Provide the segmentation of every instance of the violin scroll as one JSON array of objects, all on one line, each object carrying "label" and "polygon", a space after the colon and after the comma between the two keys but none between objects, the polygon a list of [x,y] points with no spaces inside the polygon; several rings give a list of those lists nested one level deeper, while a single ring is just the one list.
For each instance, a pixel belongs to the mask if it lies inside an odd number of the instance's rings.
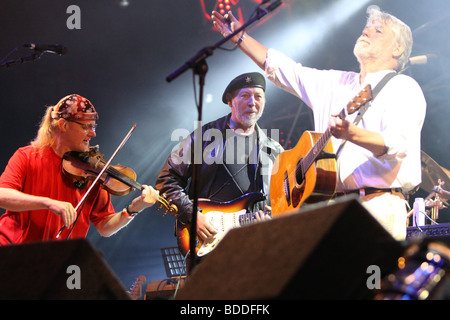
[{"label": "violin scroll", "polygon": [[164,208],[164,214],[162,215],[167,215],[165,214],[169,213],[173,215],[176,216],[178,212],[178,209],[176,205],[172,203],[172,201],[170,198],[168,201],[165,194],[159,196],[158,201],[160,205],[158,208],[159,209]]}]

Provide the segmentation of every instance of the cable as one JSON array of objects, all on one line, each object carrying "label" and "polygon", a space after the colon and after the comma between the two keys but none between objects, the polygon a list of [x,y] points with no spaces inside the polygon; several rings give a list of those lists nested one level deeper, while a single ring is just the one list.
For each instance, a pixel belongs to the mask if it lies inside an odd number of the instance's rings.
[{"label": "cable", "polygon": [[[180,285],[182,277],[182,273],[180,272],[177,285],[176,289],[175,289],[173,297],[175,298],[177,294],[180,287]],[[189,250],[184,257],[183,262],[184,269],[186,270],[186,261],[189,254]]]}]

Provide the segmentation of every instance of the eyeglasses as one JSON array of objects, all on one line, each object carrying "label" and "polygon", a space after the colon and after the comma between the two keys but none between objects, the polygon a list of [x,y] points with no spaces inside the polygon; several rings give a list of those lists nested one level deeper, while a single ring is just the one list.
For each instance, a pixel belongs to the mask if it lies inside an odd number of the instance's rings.
[{"label": "eyeglasses", "polygon": [[72,120],[67,120],[67,121],[75,123],[81,126],[83,130],[87,132],[90,131],[96,132],[97,124],[88,124],[82,123]]}]

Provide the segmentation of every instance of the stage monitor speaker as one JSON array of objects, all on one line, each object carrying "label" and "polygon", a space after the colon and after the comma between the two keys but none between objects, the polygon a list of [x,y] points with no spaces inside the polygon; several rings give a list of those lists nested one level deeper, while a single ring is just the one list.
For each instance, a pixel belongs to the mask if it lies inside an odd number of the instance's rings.
[{"label": "stage monitor speaker", "polygon": [[368,267],[374,265],[379,267],[381,279],[396,268],[398,259],[405,249],[404,244],[395,240],[356,199],[352,198],[339,201],[332,205],[317,204],[296,212],[287,213],[271,220],[231,230],[212,252],[207,255],[195,268],[175,298],[179,300],[210,300],[321,299],[371,299],[375,293],[367,285],[368,279],[374,272]]},{"label": "stage monitor speaker", "polygon": [[110,299],[131,299],[126,290],[98,252],[87,240],[83,239],[74,240],[43,242],[38,242],[0,247],[0,299],[17,300],[41,300],[48,299],[52,300],[67,299],[79,300]]}]

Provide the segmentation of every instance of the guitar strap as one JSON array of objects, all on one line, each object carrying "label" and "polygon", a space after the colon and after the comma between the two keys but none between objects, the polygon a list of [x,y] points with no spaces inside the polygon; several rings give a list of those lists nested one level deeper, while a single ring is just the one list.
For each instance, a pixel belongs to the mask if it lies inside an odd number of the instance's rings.
[{"label": "guitar strap", "polygon": [[[254,192],[259,192],[261,187],[263,189],[263,184],[260,180],[263,178],[258,178],[259,176],[261,163],[260,165],[260,135],[258,130],[255,130],[256,140],[256,145],[245,152],[248,152],[247,158],[247,162],[236,172],[232,173],[228,167],[225,161],[222,162],[222,165],[228,175],[228,179],[222,183],[221,187],[216,190],[211,194],[210,193],[209,198],[213,198],[217,194],[218,194],[231,180],[243,196],[245,193],[238,181],[235,178],[238,174],[244,170],[248,171],[248,166],[253,165],[254,167],[254,177],[248,177],[253,179],[253,183],[255,188]],[[250,159],[252,155],[250,150],[256,150],[256,155],[257,163],[253,164]],[[236,162],[236,153],[234,161]],[[260,191],[264,193],[264,189]],[[250,139],[254,139],[251,136]],[[249,143],[252,144],[251,140]],[[252,181],[249,182],[252,183]]]},{"label": "guitar strap", "polygon": [[[384,76],[383,78],[376,86],[372,91],[372,100],[366,103],[362,106],[361,106],[357,115],[357,116],[354,121],[354,125],[358,125],[362,118],[365,113],[378,94],[381,90],[387,83],[391,79],[399,73],[395,72],[391,72]],[[336,153],[336,158],[338,157],[343,147],[347,141],[348,140],[346,140],[341,143]]]}]

